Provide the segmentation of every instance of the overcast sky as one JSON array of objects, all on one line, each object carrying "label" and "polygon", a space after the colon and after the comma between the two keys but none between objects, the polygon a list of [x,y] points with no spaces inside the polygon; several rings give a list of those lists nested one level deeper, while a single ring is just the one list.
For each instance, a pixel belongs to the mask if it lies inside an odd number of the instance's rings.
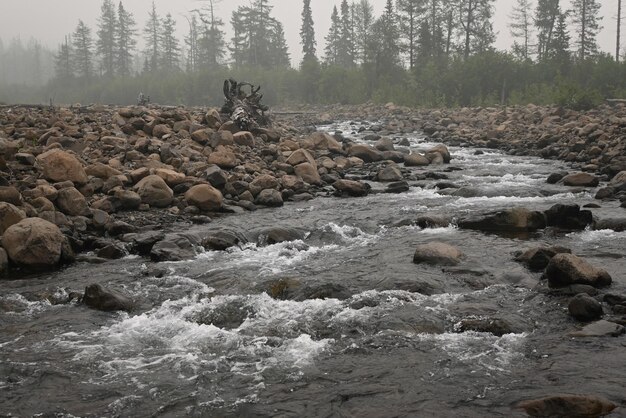
[{"label": "overcast sky", "polygon": [[[80,18],[95,31],[101,4],[101,0],[0,0],[0,37],[5,43],[12,38],[19,37],[25,41],[32,37],[51,47],[56,48],[66,34],[71,33]],[[270,4],[274,7],[273,14],[284,24],[293,64],[297,64],[301,57],[299,31],[301,20],[302,0],[270,0]],[[202,0],[154,0],[159,16],[170,12],[178,22],[180,39],[186,32],[187,22],[185,17],[192,10],[202,5]],[[614,54],[616,33],[617,0],[601,0],[603,21],[604,28],[599,38],[601,49]],[[324,37],[328,30],[333,5],[339,5],[340,0],[312,0],[316,34],[318,41],[318,55],[322,54],[324,46]],[[512,41],[509,35],[508,22],[514,0],[496,0],[495,29],[497,33],[496,48],[505,49],[510,47]],[[125,8],[133,13],[139,28],[143,28],[152,0],[122,0]],[[251,0],[218,0],[218,13],[223,19],[230,39],[230,27],[229,22],[232,11],[239,6],[249,4]],[[381,12],[387,0],[371,0],[377,15]],[[569,7],[571,0],[563,0],[563,8]],[[119,0],[114,0],[116,6]]]}]

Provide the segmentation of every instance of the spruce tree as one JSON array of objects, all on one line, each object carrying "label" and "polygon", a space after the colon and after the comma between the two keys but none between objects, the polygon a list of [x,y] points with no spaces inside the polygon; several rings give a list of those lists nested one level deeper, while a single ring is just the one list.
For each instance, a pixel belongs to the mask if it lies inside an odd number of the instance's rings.
[{"label": "spruce tree", "polygon": [[175,35],[176,27],[176,23],[170,13],[168,13],[161,23],[161,29],[159,41],[162,49],[161,60],[161,68],[166,71],[173,71],[179,69],[180,55],[180,49],[179,42]]},{"label": "spruce tree", "polygon": [[118,75],[125,77],[131,75],[132,71],[133,51],[135,50],[137,42],[135,38],[136,34],[136,24],[132,14],[125,9],[121,1],[119,2],[118,9],[116,39],[116,44],[117,46],[115,66]]},{"label": "spruce tree", "polygon": [[302,23],[300,33],[303,57],[303,61],[316,60],[316,43],[314,26],[314,22],[312,16],[312,12],[310,4],[311,0],[303,0]]},{"label": "spruce tree", "polygon": [[534,21],[537,32],[537,54],[540,61],[544,59],[549,53],[550,46],[552,43],[554,29],[558,18],[561,13],[559,2],[559,0],[538,0],[537,7],[535,13]]},{"label": "spruce tree", "polygon": [[491,20],[493,13],[493,4],[494,0],[461,0],[460,8],[461,14],[460,24],[463,40],[463,55],[466,60],[472,52],[481,52],[486,50],[494,42],[495,38],[493,31],[493,25]]},{"label": "spruce tree", "polygon": [[187,18],[189,25],[189,31],[187,35],[184,39],[184,42],[187,47],[186,68],[187,72],[195,72],[199,67],[199,30],[200,32],[198,21],[196,14],[192,14],[191,18]]},{"label": "spruce tree", "polygon": [[351,12],[347,0],[342,0],[340,8],[341,11],[339,37],[340,36],[338,45],[337,58],[338,64],[346,68],[353,67],[354,65],[354,51],[353,28]]},{"label": "spruce tree", "polygon": [[376,40],[375,51],[372,52],[376,58],[376,64],[378,75],[383,74],[391,69],[400,65],[400,56],[399,29],[396,14],[393,5],[393,0],[388,0],[383,13],[374,24],[374,36]]},{"label": "spruce tree", "polygon": [[71,42],[71,38],[68,34],[65,38],[63,43],[59,45],[58,53],[55,56],[55,75],[57,79],[62,80],[67,80],[73,77],[73,65],[72,58],[73,54]]},{"label": "spruce tree", "polygon": [[207,0],[208,6],[202,9],[199,13],[200,18],[202,22],[202,28],[199,35],[198,44],[198,49],[199,65],[212,69],[217,67],[222,61],[226,52],[226,47],[222,28],[224,25],[223,21],[216,15],[214,0]]},{"label": "spruce tree", "polygon": [[[418,40],[419,36],[418,35],[420,26],[418,22],[425,12],[425,4],[424,0],[398,0],[397,4],[398,12],[400,19],[400,29],[401,35],[404,41],[402,47],[408,56],[409,64],[409,69],[414,69],[416,62],[416,56]],[[428,29],[428,23],[424,26]]]},{"label": "spruce tree", "polygon": [[339,63],[338,59],[339,57],[340,44],[341,40],[341,23],[338,11],[336,6],[334,6],[331,16],[331,26],[327,35],[325,39],[326,40],[325,53],[325,62],[328,64],[334,65]]},{"label": "spruce tree", "polygon": [[90,28],[81,20],[80,19],[72,38],[73,44],[73,64],[77,74],[84,79],[90,78],[93,74],[93,41]]},{"label": "spruce tree", "polygon": [[596,0],[574,0],[572,3],[572,20],[576,30],[577,39],[576,44],[578,48],[578,58],[582,61],[590,57],[598,54],[597,35],[602,28],[600,24],[602,18],[599,14],[601,4]]},{"label": "spruce tree", "polygon": [[362,64],[371,61],[372,57],[373,28],[374,20],[373,7],[369,0],[360,0],[355,6],[355,41],[356,61]]},{"label": "spruce tree", "polygon": [[101,7],[101,13],[98,22],[98,26],[96,46],[96,52],[99,57],[103,74],[108,77],[114,76],[117,47],[116,36],[117,23],[116,12],[112,0],[103,0]]},{"label": "spruce tree", "polygon": [[155,72],[158,68],[160,55],[159,51],[161,46],[160,41],[160,19],[157,13],[155,3],[153,2],[146,25],[144,29],[145,49],[146,59],[144,63],[144,71]]}]

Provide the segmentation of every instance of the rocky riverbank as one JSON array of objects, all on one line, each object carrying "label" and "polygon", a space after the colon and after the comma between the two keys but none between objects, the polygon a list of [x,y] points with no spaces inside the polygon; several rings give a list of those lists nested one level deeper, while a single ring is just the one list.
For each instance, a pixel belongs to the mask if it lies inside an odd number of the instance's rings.
[{"label": "rocky riverbank", "polygon": [[[30,107],[2,107],[0,114],[0,222],[0,268],[47,269],[75,260],[75,255],[90,251],[95,255],[82,259],[93,262],[125,256],[128,252],[151,256],[155,260],[176,260],[188,257],[196,246],[219,250],[237,244],[242,238],[226,232],[208,237],[187,234],[166,237],[164,233],[173,222],[209,223],[213,217],[229,213],[283,205],[284,201],[303,201],[320,195],[363,196],[371,192],[369,181],[386,183],[385,192],[398,193],[408,190],[410,183],[427,177],[408,173],[405,168],[451,163],[451,155],[443,144],[419,153],[410,151],[407,145],[394,139],[394,134],[423,131],[435,142],[504,149],[508,152],[563,159],[577,164],[584,173],[555,173],[550,181],[561,181],[570,186],[595,187],[602,180],[612,180],[597,196],[606,199],[626,199],[626,109],[622,106],[602,108],[583,113],[556,108],[527,107],[498,109],[416,110],[389,105],[385,106],[334,106],[277,113],[273,127],[241,132],[216,110],[157,107],[80,106],[64,108]],[[371,121],[354,128],[365,135],[366,144],[352,142],[349,132],[330,134],[316,131],[316,126],[341,119]]]}]

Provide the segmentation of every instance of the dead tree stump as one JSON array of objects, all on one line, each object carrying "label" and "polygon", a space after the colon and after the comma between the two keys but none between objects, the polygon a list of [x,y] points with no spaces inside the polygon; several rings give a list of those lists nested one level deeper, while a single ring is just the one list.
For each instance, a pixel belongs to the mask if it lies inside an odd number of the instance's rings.
[{"label": "dead tree stump", "polygon": [[[222,113],[227,114],[239,129],[249,131],[261,127],[267,127],[271,125],[270,118],[265,113],[269,108],[261,103],[263,95],[258,93],[262,87],[245,82],[238,82],[232,78],[224,81],[223,89],[226,102],[222,108]],[[245,87],[249,88],[249,92],[245,91]]]}]

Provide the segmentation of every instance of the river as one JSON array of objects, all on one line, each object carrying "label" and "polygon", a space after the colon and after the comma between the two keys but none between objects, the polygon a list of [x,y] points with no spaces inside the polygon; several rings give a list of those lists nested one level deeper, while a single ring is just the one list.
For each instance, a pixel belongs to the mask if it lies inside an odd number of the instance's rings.
[{"label": "river", "polygon": [[[453,158],[451,165],[411,169],[409,191],[401,194],[374,193],[364,198],[319,197],[314,200],[219,218],[206,226],[174,225],[173,230],[223,228],[243,233],[277,226],[302,232],[302,239],[270,245],[258,241],[220,252],[200,251],[193,260],[156,264],[135,255],[102,264],[78,263],[54,273],[0,281],[0,416],[83,417],[178,417],[182,416],[251,417],[443,417],[526,416],[513,406],[519,401],[557,393],[596,394],[618,402],[626,402],[626,338],[574,339],[567,335],[580,325],[567,314],[567,298],[558,298],[536,290],[541,274],[530,272],[513,260],[515,252],[540,244],[562,245],[613,275],[612,293],[626,293],[626,233],[609,230],[568,232],[548,230],[523,236],[506,236],[446,227],[423,229],[410,224],[419,215],[463,216],[519,206],[542,211],[557,203],[592,203],[594,191],[573,189],[544,182],[550,173],[567,169],[566,163],[503,154],[495,150],[449,147]],[[61,298],[70,290],[79,291],[94,281],[126,293],[140,302],[133,313],[105,313],[75,303],[54,305],[35,296],[48,292]],[[457,246],[467,257],[456,268],[412,264],[416,245],[436,240]],[[500,336],[485,332],[463,331],[459,321],[469,318],[494,318],[506,322],[511,332]],[[593,214],[601,218],[624,217],[617,202],[604,202]],[[395,135],[396,143],[405,138],[415,150],[430,146],[420,133]],[[339,124],[323,128],[357,138],[359,125]],[[462,187],[464,197],[434,187],[441,180]],[[374,191],[385,188],[379,183],[371,183]]]}]

